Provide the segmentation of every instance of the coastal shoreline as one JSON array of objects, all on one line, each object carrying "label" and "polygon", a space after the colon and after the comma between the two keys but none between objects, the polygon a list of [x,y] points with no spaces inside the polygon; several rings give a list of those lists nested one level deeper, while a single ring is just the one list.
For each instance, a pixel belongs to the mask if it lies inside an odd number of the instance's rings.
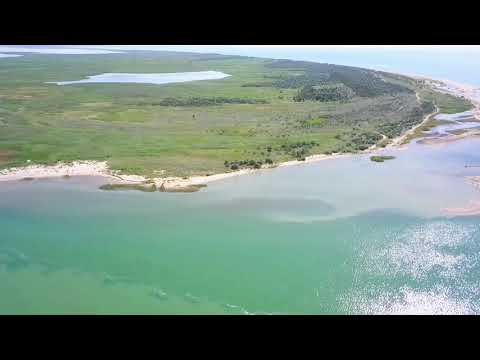
[{"label": "coastal shoreline", "polygon": [[326,155],[320,154],[309,156],[303,161],[294,160],[280,163],[276,165],[263,167],[259,169],[243,169],[236,171],[215,174],[207,176],[193,176],[186,178],[175,177],[155,178],[150,179],[139,175],[128,175],[120,173],[110,169],[106,161],[77,161],[70,163],[59,163],[55,165],[32,165],[25,167],[12,168],[0,170],[0,182],[7,182],[39,179],[68,177],[77,176],[91,176],[102,177],[109,180],[113,185],[150,185],[154,184],[158,189],[164,188],[166,191],[197,186],[233,177],[255,173],[280,167],[299,165],[332,159],[345,158],[355,154],[338,154]]},{"label": "coastal shoreline", "polygon": [[[475,216],[480,215],[480,201],[471,200],[465,207],[455,208],[445,208],[441,209],[442,213],[447,216],[453,216],[451,217],[460,216]],[[467,183],[480,190],[480,176],[467,176],[466,179]]]},{"label": "coastal shoreline", "polygon": [[[271,166],[265,166],[259,169],[242,169],[237,171],[215,174],[207,176],[193,176],[185,178],[176,177],[154,178],[150,179],[139,175],[126,175],[114,170],[110,169],[106,161],[76,161],[68,164],[64,163],[59,163],[55,165],[31,165],[23,167],[0,170],[0,181],[13,181],[76,176],[100,176],[110,180],[114,184],[147,185],[154,185],[161,191],[171,191],[192,188],[192,191],[198,191],[195,187],[216,181],[266,170],[278,167],[292,166],[311,163],[325,160],[349,157],[356,153],[335,153],[330,155],[322,154],[307,156],[304,161],[294,160],[284,162]],[[399,74],[418,80],[423,80],[435,90],[466,98],[471,101],[474,106],[473,110],[475,119],[480,120],[480,88],[469,85],[461,84],[448,80],[439,80],[417,75]],[[406,137],[439,113],[437,106],[435,112],[427,115],[421,122],[394,139],[384,148],[380,148],[374,145],[367,149],[355,154],[375,154],[384,150],[393,149],[406,149],[407,145],[402,143]],[[456,139],[464,138],[468,135],[451,135]]]}]

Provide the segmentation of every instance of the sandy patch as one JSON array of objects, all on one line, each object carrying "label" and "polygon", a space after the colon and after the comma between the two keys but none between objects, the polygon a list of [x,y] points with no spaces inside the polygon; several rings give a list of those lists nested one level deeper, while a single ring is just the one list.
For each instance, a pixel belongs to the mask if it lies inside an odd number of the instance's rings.
[{"label": "sandy patch", "polygon": [[13,152],[5,150],[0,150],[0,164],[5,163],[7,162],[10,157],[13,153]]},{"label": "sandy patch", "polygon": [[36,165],[32,165],[24,167],[16,167],[3,170],[0,171],[0,181],[10,181],[21,180],[27,178],[31,179],[70,176],[109,176],[110,173],[106,162],[88,161],[79,161],[68,164],[60,163],[52,166]]},{"label": "sandy patch", "polygon": [[480,215],[480,201],[470,201],[468,205],[466,207],[458,208],[446,208],[442,209],[442,211],[445,215],[450,216],[469,216]]},{"label": "sandy patch", "polygon": [[[467,216],[480,215],[480,201],[476,201],[472,200],[468,204],[467,206],[458,208],[445,208],[441,209],[444,215],[451,216]],[[466,179],[468,183],[480,190],[480,176],[467,176]]]}]

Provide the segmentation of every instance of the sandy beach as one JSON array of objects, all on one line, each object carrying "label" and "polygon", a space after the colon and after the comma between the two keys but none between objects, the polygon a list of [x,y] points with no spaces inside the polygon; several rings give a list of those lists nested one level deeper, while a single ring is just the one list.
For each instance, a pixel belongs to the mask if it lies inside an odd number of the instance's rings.
[{"label": "sandy beach", "polygon": [[39,165],[31,165],[24,167],[12,168],[0,170],[0,181],[11,181],[27,179],[40,178],[65,177],[68,176],[110,176],[110,171],[106,161],[102,162],[94,161],[77,161],[68,164],[60,163],[51,166]]},{"label": "sandy beach", "polygon": [[[305,161],[292,160],[271,166],[265,166],[260,169],[245,169],[224,173],[220,173],[207,176],[193,176],[188,178],[172,177],[159,177],[150,179],[137,175],[126,175],[110,169],[106,161],[77,161],[69,164],[61,163],[52,166],[36,165],[0,170],[0,181],[12,181],[59,177],[78,176],[101,176],[106,178],[113,184],[142,184],[148,182],[168,191],[206,184],[228,178],[266,170],[277,167],[301,165],[326,160],[352,156],[353,154],[319,154],[306,157]],[[475,106],[474,113],[476,118],[480,121],[480,89],[470,85],[460,84],[447,80],[436,80],[421,76],[405,75],[418,79],[423,80],[436,89],[457,96],[462,96],[472,101]],[[402,145],[404,139],[438,112],[438,107],[435,112],[426,116],[422,122],[393,140],[386,148],[404,149],[407,145]],[[384,150],[374,145],[360,153],[365,154],[369,153],[374,154]],[[471,131],[460,135],[452,135],[452,139],[458,139],[472,135]],[[451,210],[459,212],[458,208]]]}]

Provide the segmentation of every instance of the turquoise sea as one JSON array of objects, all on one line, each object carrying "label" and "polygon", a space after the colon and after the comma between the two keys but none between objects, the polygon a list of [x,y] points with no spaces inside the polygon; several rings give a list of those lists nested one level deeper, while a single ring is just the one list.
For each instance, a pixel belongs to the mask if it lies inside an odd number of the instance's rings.
[{"label": "turquoise sea", "polygon": [[[0,183],[0,314],[393,314],[476,314],[480,313],[480,216],[446,217],[440,209],[467,206],[470,200],[480,201],[480,191],[467,183],[464,176],[480,174],[480,168],[464,166],[480,163],[480,138],[471,138],[443,145],[410,144],[408,149],[385,150],[397,158],[383,163],[371,162],[366,154],[268,170],[215,182],[196,193],[147,193],[132,191],[102,191],[97,188],[105,182],[100,178],[80,177]],[[412,72],[480,84],[471,69],[479,69],[476,58],[465,58],[464,67],[457,60],[424,56],[424,60],[410,61]],[[350,56],[351,65],[373,62],[406,70],[407,57],[389,57],[388,53]],[[342,55],[330,55],[331,62]]]},{"label": "turquoise sea", "polygon": [[413,145],[407,150],[389,150],[398,158],[379,164],[362,155],[264,171],[217,182],[196,193],[147,193],[132,191],[102,191],[97,188],[103,179],[86,177],[2,183],[0,187],[0,309],[0,313],[181,314],[284,314],[445,313],[480,313],[480,220],[478,216],[451,218],[443,217],[440,208],[465,206],[470,200],[480,200],[480,192],[465,182],[464,176],[476,174],[474,168],[465,168],[465,162],[480,163],[480,139],[470,139],[442,146]]}]

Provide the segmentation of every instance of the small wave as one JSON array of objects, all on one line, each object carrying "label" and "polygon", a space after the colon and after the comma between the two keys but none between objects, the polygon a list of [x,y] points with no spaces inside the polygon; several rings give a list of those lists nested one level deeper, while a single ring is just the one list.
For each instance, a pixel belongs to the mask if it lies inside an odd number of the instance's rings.
[{"label": "small wave", "polygon": [[160,289],[154,289],[150,292],[150,296],[151,296],[158,300],[167,300],[168,298],[168,294],[162,290]]},{"label": "small wave", "polygon": [[27,255],[20,251],[14,248],[6,249],[0,253],[0,263],[6,266],[7,269],[13,270],[25,267],[31,263],[31,259]]},{"label": "small wave", "polygon": [[102,281],[104,285],[114,285],[122,283],[130,283],[133,281],[132,280],[124,276],[118,275],[113,275],[106,273],[103,277],[103,281]]},{"label": "small wave", "polygon": [[187,292],[184,296],[185,300],[189,301],[188,302],[194,303],[196,304],[201,302],[199,301],[201,301],[199,297],[193,296],[192,294],[188,293]]},{"label": "small wave", "polygon": [[223,304],[224,307],[229,310],[236,310],[246,315],[248,315],[252,314],[240,306],[226,303],[227,304]]},{"label": "small wave", "polygon": [[246,315],[273,315],[273,313],[271,313],[263,311],[251,312],[240,306],[226,303],[227,304],[223,304],[224,307],[230,310],[237,310],[243,314]]}]

